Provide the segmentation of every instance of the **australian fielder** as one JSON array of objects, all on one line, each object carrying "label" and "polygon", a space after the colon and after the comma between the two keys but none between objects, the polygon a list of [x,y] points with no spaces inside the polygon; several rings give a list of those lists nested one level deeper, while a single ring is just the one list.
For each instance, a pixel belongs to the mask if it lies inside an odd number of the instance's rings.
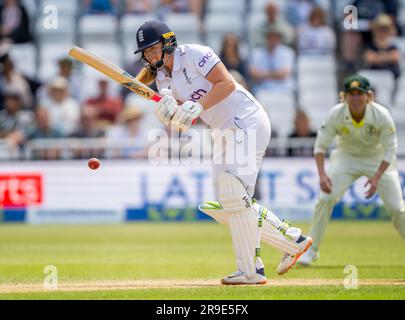
[{"label": "australian fielder", "polygon": [[[369,200],[377,191],[392,219],[394,226],[405,240],[405,205],[396,164],[397,137],[394,122],[387,108],[374,102],[373,96],[368,79],[358,75],[354,75],[345,79],[344,90],[341,94],[342,102],[331,109],[327,118],[318,132],[314,150],[314,154],[318,171],[321,191],[316,206],[309,234],[313,239],[313,245],[305,254],[300,257],[299,263],[307,265],[319,258],[319,248],[334,206],[353,182],[362,176],[367,177],[365,197]],[[330,169],[326,172],[324,166],[325,152],[335,137],[337,146],[330,154]]]}]

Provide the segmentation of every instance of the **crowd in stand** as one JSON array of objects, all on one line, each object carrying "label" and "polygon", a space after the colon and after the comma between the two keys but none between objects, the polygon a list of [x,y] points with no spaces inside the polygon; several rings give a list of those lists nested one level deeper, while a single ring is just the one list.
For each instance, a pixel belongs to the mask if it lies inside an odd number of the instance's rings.
[{"label": "crowd in stand", "polygon": [[[238,81],[256,94],[263,90],[281,93],[294,90],[294,74],[297,55],[334,55],[340,62],[342,75],[352,73],[362,67],[390,70],[397,80],[401,73],[400,62],[402,54],[392,39],[401,34],[401,27],[398,23],[399,0],[356,0],[352,3],[358,7],[360,30],[343,30],[334,24],[329,13],[323,9],[316,0],[287,0],[283,11],[276,3],[270,0],[265,7],[266,20],[261,26],[255,38],[249,40],[253,44],[248,56],[242,49],[244,40],[235,34],[228,34],[223,39],[219,54],[223,62]],[[0,137],[19,149],[26,142],[33,139],[56,138],[93,138],[104,137],[110,139],[130,138],[144,140],[148,128],[156,128],[160,124],[150,115],[150,104],[126,90],[113,94],[105,77],[100,77],[97,81],[98,94],[82,99],[81,94],[82,79],[76,71],[74,62],[67,57],[58,62],[58,72],[51,81],[44,83],[18,72],[8,50],[13,43],[33,42],[29,29],[29,17],[23,4],[17,0],[4,0],[0,8]],[[121,0],[83,0],[83,14],[103,13],[119,15],[122,9],[127,13],[140,14],[156,12],[162,19],[170,12],[195,12],[203,24],[207,5],[210,0],[161,0],[157,8],[152,0],[125,0],[123,9]],[[289,137],[315,137],[317,128],[312,127],[304,111],[297,108],[293,131]],[[295,147],[287,150],[288,156],[311,156],[310,148]],[[145,156],[144,152],[130,150],[119,157],[132,157]],[[135,59],[127,71],[136,74],[142,64]],[[57,154],[41,156],[48,158],[58,158]]]}]

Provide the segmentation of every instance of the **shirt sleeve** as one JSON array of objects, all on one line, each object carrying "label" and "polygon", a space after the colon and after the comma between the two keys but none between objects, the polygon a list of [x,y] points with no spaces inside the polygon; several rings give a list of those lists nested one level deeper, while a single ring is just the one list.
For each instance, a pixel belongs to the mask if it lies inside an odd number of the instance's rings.
[{"label": "shirt sleeve", "polygon": [[380,138],[384,149],[384,160],[388,162],[389,163],[391,163],[396,155],[397,149],[397,138],[395,125],[393,120],[391,116],[387,115],[384,119],[383,124],[381,128]]},{"label": "shirt sleeve", "polygon": [[197,71],[204,77],[206,77],[211,70],[221,61],[219,57],[217,55],[210,47],[203,46],[199,46],[194,48],[193,47],[192,60],[194,65]]},{"label": "shirt sleeve", "polygon": [[321,153],[325,153],[331,143],[333,139],[336,135],[335,118],[332,112],[330,112],[326,120],[322,123],[321,127],[318,131],[317,136],[315,143],[314,150],[314,154]]}]

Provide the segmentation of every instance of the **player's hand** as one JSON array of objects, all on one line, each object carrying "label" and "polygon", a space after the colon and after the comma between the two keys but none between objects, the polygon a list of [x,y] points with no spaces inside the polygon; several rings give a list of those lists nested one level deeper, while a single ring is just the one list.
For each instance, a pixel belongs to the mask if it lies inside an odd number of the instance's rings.
[{"label": "player's hand", "polygon": [[168,126],[170,125],[170,122],[173,116],[176,112],[178,108],[178,106],[176,100],[170,95],[164,95],[162,99],[158,102],[158,106],[155,110],[155,114],[156,116],[160,121],[163,125]]},{"label": "player's hand", "polygon": [[180,106],[177,111],[174,115],[171,123],[174,128],[180,131],[185,131],[190,128],[194,120],[198,118],[200,114],[203,110],[203,106],[200,103],[192,101],[186,101]]},{"label": "player's hand", "polygon": [[320,176],[320,187],[323,192],[328,193],[328,194],[332,192],[332,183],[329,177],[325,174],[324,174]]},{"label": "player's hand", "polygon": [[368,179],[364,186],[365,187],[369,186],[369,188],[366,192],[365,194],[365,198],[368,199],[370,198],[376,193],[379,180],[381,180],[377,177],[375,176],[373,177]]}]

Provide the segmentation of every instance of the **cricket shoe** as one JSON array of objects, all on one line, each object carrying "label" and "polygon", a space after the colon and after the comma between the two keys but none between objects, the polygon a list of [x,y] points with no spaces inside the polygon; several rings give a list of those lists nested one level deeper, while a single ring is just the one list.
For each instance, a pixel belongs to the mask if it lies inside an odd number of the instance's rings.
[{"label": "cricket shoe", "polygon": [[221,279],[221,283],[225,285],[253,285],[266,284],[267,282],[267,278],[262,274],[257,273],[253,276],[252,277],[248,277],[245,272],[240,271],[238,271],[234,273]]},{"label": "cricket shoe", "polygon": [[300,247],[300,251],[294,255],[288,254],[289,253],[284,253],[278,266],[277,271],[278,274],[281,275],[289,271],[292,267],[303,254],[309,249],[312,244],[313,241],[311,237],[307,236],[301,235],[297,241],[295,242],[300,245],[298,246]]},{"label": "cricket shoe", "polygon": [[312,262],[313,262],[319,259],[320,255],[319,251],[315,248],[312,246],[309,250],[302,255],[298,260],[297,263],[304,266],[310,266]]}]

